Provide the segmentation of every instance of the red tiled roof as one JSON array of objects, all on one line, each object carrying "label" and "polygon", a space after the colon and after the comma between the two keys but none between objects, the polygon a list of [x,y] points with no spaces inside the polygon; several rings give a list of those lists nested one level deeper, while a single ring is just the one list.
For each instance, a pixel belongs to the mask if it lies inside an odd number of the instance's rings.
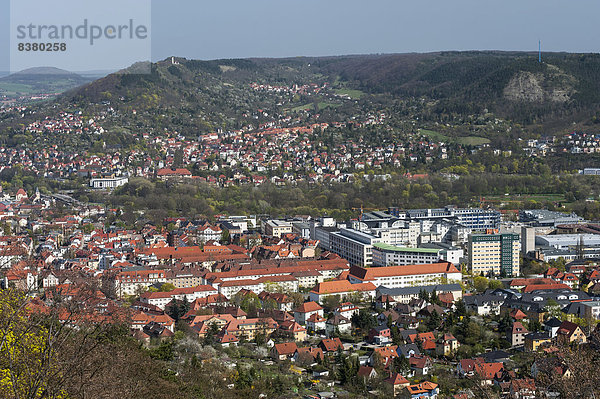
[{"label": "red tiled roof", "polygon": [[321,295],[326,294],[336,294],[350,292],[354,292],[375,291],[376,289],[375,285],[371,282],[364,283],[354,284],[347,280],[337,281],[339,280],[333,280],[320,283],[310,292]]},{"label": "red tiled roof", "polygon": [[340,339],[341,338],[335,338],[331,339],[327,338],[329,339],[323,339],[320,344],[324,347],[326,351],[331,352],[337,351],[339,349],[338,348],[343,350],[343,345]]},{"label": "red tiled roof", "polygon": [[386,382],[395,386],[396,385],[407,385],[410,383],[409,382],[405,377],[398,373],[393,373],[391,376],[384,380],[384,382]]},{"label": "red tiled roof", "polygon": [[159,169],[157,173],[157,176],[190,176],[193,174],[187,169],[180,168],[176,169],[162,168],[164,169]]},{"label": "red tiled roof", "polygon": [[416,265],[397,266],[379,267],[365,268],[357,266],[353,266],[350,270],[350,275],[358,279],[365,281],[373,280],[377,278],[393,276],[419,275],[426,274],[449,273],[460,273],[458,269],[450,262],[441,262],[439,263]]},{"label": "red tiled roof", "polygon": [[286,342],[288,343],[283,343],[275,344],[274,349],[278,355],[285,355],[290,356],[292,355],[298,350],[297,345],[295,342]]},{"label": "red tiled roof", "polygon": [[540,284],[528,285],[523,288],[523,293],[527,293],[539,290],[556,290],[561,289],[572,290],[570,289],[572,288],[565,284],[559,283],[556,283],[552,284]]},{"label": "red tiled roof", "polygon": [[297,308],[296,307],[295,312],[304,313],[313,312],[318,311],[323,309],[320,305],[313,301],[309,302],[306,302],[301,305]]}]

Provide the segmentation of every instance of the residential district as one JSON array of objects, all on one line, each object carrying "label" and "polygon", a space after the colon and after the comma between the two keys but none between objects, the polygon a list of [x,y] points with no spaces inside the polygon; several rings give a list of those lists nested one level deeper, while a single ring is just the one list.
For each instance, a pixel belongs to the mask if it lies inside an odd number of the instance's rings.
[{"label": "residential district", "polygon": [[[97,189],[115,188],[126,184],[131,177],[157,178],[162,180],[177,179],[190,182],[205,182],[213,186],[224,187],[249,184],[257,186],[267,182],[280,186],[295,185],[303,182],[318,183],[353,182],[360,172],[372,172],[373,178],[388,179],[390,170],[428,164],[436,160],[454,159],[480,151],[488,151],[491,155],[509,157],[512,152],[490,147],[488,141],[467,145],[453,143],[428,137],[426,133],[417,129],[401,143],[388,138],[376,143],[367,142],[368,138],[347,137],[336,143],[328,142],[330,136],[347,128],[357,129],[385,125],[388,118],[384,112],[373,112],[342,122],[316,123],[307,115],[277,119],[231,131],[218,131],[200,135],[196,138],[185,137],[177,132],[145,133],[134,133],[132,139],[137,147],[126,151],[123,144],[102,141],[103,133],[107,132],[102,125],[119,116],[108,102],[94,117],[84,117],[80,111],[75,113],[61,112],[56,116],[43,118],[23,126],[23,133],[9,145],[0,145],[0,173],[18,164],[26,174],[51,180],[82,179],[91,187]],[[525,156],[542,158],[552,153],[587,154],[600,152],[600,139],[598,135],[582,132],[574,132],[560,137],[550,136],[527,140],[520,144]],[[0,107],[0,115],[16,114],[24,119],[35,115],[35,111],[29,106]],[[63,141],[65,133],[72,133],[73,141],[80,137],[99,139],[92,144],[65,146]],[[596,168],[586,168],[579,173],[595,175],[600,173]],[[427,178],[426,174],[405,173],[410,179]],[[447,176],[458,177],[456,168],[449,168]],[[254,110],[251,116],[258,118],[264,114],[264,110]],[[503,126],[504,120],[495,120],[488,123]],[[259,86],[251,86],[255,90],[268,90]],[[329,132],[326,138],[322,132]]]},{"label": "residential district", "polygon": [[597,331],[600,314],[600,227],[575,215],[542,210],[521,210],[518,221],[505,222],[500,211],[479,208],[399,209],[365,212],[353,220],[335,220],[329,216],[273,219],[266,215],[217,216],[213,221],[167,218],[162,229],[147,223],[140,230],[126,230],[110,224],[110,216],[119,211],[69,200],[68,196],[48,196],[22,190],[1,193],[0,218],[5,233],[0,239],[1,285],[30,291],[31,305],[42,310],[65,297],[74,297],[85,287],[94,287],[94,296],[84,300],[97,322],[126,321],[132,336],[150,348],[185,337],[216,349],[209,355],[232,370],[241,362],[259,362],[294,376],[306,397],[329,398],[344,394],[350,381],[363,387],[364,396],[384,391],[401,398],[473,397],[490,388],[506,398],[552,397],[554,384],[548,384],[548,379],[569,380],[573,365],[563,348],[585,346]]}]

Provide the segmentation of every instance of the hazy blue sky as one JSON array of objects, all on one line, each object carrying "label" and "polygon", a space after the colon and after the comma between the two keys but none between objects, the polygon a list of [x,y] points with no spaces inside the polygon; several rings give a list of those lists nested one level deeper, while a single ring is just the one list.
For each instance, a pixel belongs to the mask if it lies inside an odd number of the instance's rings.
[{"label": "hazy blue sky", "polygon": [[[600,51],[600,29],[597,22],[600,11],[600,2],[596,0],[404,0],[223,0],[214,1],[193,0],[152,0],[152,60],[162,59],[172,55],[202,59],[249,57],[275,57],[309,55],[330,55],[372,53],[418,52],[483,49],[508,50],[537,50],[538,37],[545,51],[596,52]],[[0,70],[6,70],[8,63],[8,0],[0,0]]]}]

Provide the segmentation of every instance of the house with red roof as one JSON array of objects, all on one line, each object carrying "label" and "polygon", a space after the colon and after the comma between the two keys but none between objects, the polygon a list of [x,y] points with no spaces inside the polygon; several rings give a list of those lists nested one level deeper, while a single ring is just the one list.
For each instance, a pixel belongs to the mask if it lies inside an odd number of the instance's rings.
[{"label": "house with red roof", "polygon": [[296,342],[288,342],[282,343],[275,344],[271,350],[271,355],[275,360],[282,361],[287,359],[291,359],[297,351],[298,349]]},{"label": "house with red roof", "polygon": [[398,349],[397,345],[393,345],[389,346],[381,347],[374,348],[374,349],[369,359],[369,364],[374,367],[377,365],[377,362],[381,361],[381,365],[385,368],[391,365],[394,359],[399,357],[397,350]]},{"label": "house with red roof", "polygon": [[510,310],[509,316],[513,319],[517,321],[521,321],[522,320],[527,319],[527,315],[521,310],[516,308],[511,311]]},{"label": "house with red roof", "polygon": [[352,284],[349,280],[334,280],[318,283],[313,290],[311,290],[309,294],[310,300],[320,303],[326,298],[330,296],[337,296],[341,298],[348,298],[355,294],[359,295],[366,300],[371,300],[375,297],[376,289],[375,285],[372,282]]},{"label": "house with red roof", "polygon": [[482,380],[482,384],[492,385],[494,379],[500,377],[504,371],[504,364],[500,362],[487,362],[482,358],[477,358],[473,359],[463,359],[458,363],[457,368],[458,375],[462,377],[474,376],[476,373]]},{"label": "house with red roof", "polygon": [[205,298],[209,296],[218,294],[218,290],[208,285],[200,285],[195,287],[177,288],[169,292],[145,292],[140,295],[140,301],[146,303],[157,306],[161,309],[165,309],[166,305],[173,300],[185,300],[188,302],[192,302],[199,298]]},{"label": "house with red roof", "polygon": [[431,264],[398,266],[376,267],[366,268],[358,266],[352,266],[349,273],[348,279],[351,283],[355,284],[371,282],[377,287],[384,286],[388,288],[397,288],[408,287],[418,285],[429,285],[434,284],[442,279],[449,282],[462,282],[462,273],[450,262],[440,262]]},{"label": "house with red roof", "polygon": [[[384,380],[384,382],[391,385],[393,390],[393,396],[399,396],[402,391],[405,387],[409,387],[410,383],[405,377],[398,373],[390,373],[390,376]],[[360,374],[360,368],[359,371]],[[366,366],[361,366],[364,367]]]},{"label": "house with red roof", "polygon": [[439,355],[448,356],[455,352],[459,348],[460,344],[458,340],[450,333],[444,333],[437,339],[436,344],[436,354]]},{"label": "house with red roof", "polygon": [[507,332],[507,339],[511,344],[511,346],[519,346],[524,345],[525,341],[525,337],[529,332],[523,325],[520,321],[515,321],[512,326]]},{"label": "house with red roof", "polygon": [[294,310],[294,318],[299,324],[305,325],[307,320],[313,315],[317,315],[323,318],[324,312],[323,308],[317,303],[313,301],[304,303]]},{"label": "house with red roof", "polygon": [[377,376],[378,374],[376,370],[372,367],[368,366],[360,366],[357,373],[357,376],[362,379],[366,383]]},{"label": "house with red roof", "polygon": [[510,382],[510,387],[509,389],[510,397],[516,399],[536,399],[536,389],[535,380],[528,378],[523,379],[515,379]]},{"label": "house with red roof", "polygon": [[399,396],[402,398],[413,399],[437,399],[439,392],[438,384],[427,381],[421,383],[407,386],[402,389]]},{"label": "house with red roof", "polygon": [[321,341],[318,346],[322,349],[324,353],[333,353],[344,349],[343,345],[340,339],[338,338],[328,338],[321,340]]},{"label": "house with red roof", "polygon": [[294,341],[305,341],[307,336],[307,331],[305,327],[294,321],[289,320],[279,323],[279,330],[285,335],[289,337],[294,339]]},{"label": "house with red roof", "polygon": [[226,347],[235,346],[239,343],[239,339],[235,336],[231,334],[229,334],[224,331],[217,335],[217,342],[221,344],[222,347]]},{"label": "house with red roof", "polygon": [[556,337],[558,342],[563,344],[568,345],[572,343],[586,343],[587,339],[586,335],[578,324],[568,321],[563,321],[559,327],[557,333]]},{"label": "house with red roof", "polygon": [[311,347],[302,347],[297,349],[292,358],[294,362],[307,363],[312,363],[316,362],[320,359],[324,359],[324,355],[321,348]]},{"label": "house with red roof", "polygon": [[26,201],[28,198],[28,196],[26,192],[23,188],[20,188],[17,192],[15,198],[16,201],[19,202]]},{"label": "house with red roof", "polygon": [[414,355],[409,357],[409,362],[411,370],[411,374],[414,376],[422,377],[428,374],[432,366],[432,361],[430,357],[425,355]]},{"label": "house with red roof", "polygon": [[164,180],[174,179],[191,178],[192,174],[188,169],[180,168],[165,168],[157,170],[157,178]]},{"label": "house with red roof", "polygon": [[172,332],[174,332],[175,321],[171,317],[164,313],[160,314],[149,313],[143,312],[135,312],[131,318],[131,329],[136,330],[143,330],[144,326],[148,325],[150,322],[154,322],[169,329]]}]

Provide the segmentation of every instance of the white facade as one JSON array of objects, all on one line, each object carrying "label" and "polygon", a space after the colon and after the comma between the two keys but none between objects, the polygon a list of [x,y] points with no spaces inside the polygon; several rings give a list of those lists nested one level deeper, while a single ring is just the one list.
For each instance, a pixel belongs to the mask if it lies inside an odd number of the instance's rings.
[{"label": "white facade", "polygon": [[380,266],[407,265],[435,263],[441,259],[441,250],[425,248],[406,248],[383,244],[378,243],[374,245],[373,252],[373,266]]},{"label": "white facade", "polygon": [[124,185],[128,183],[128,177],[116,177],[114,178],[99,178],[90,180],[90,187],[97,189],[113,189]]},{"label": "white facade", "polygon": [[369,234],[355,230],[347,229],[341,229],[340,232],[330,233],[330,250],[335,253],[348,260],[352,265],[367,266],[371,266],[373,263],[373,244],[380,241],[379,239]]}]

